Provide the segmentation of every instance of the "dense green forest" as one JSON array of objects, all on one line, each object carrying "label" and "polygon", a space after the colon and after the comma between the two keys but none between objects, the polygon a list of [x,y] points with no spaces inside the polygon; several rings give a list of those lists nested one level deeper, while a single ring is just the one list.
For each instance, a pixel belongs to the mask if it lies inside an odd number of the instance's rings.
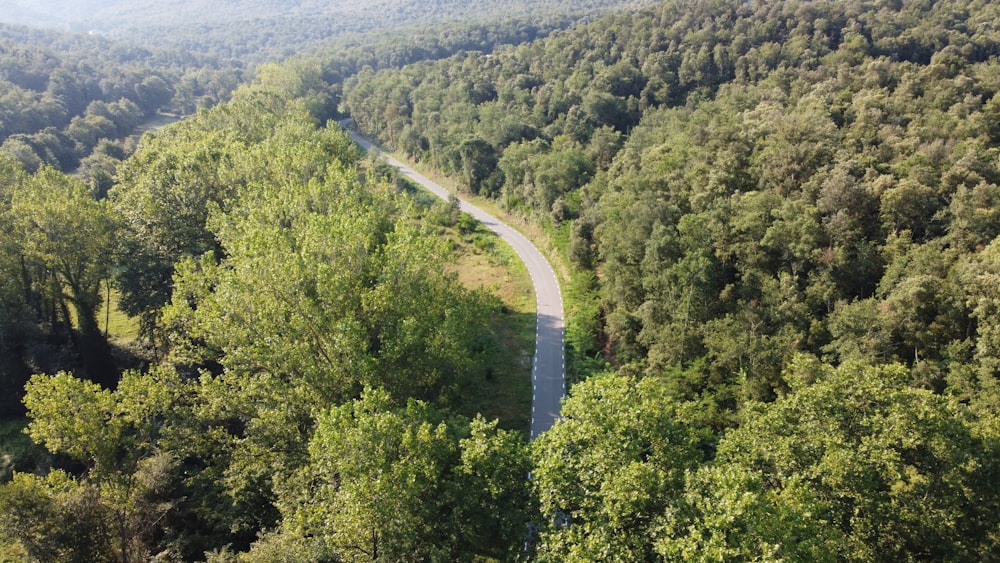
[{"label": "dense green forest", "polygon": [[[413,5],[324,8],[297,5],[290,15],[289,6],[273,4],[205,12],[206,6],[199,6],[196,19],[187,4],[147,6],[75,3],[47,6],[21,6],[0,16],[0,20],[70,28],[91,33],[49,31],[0,23],[0,149],[32,172],[44,163],[68,172],[79,169],[80,176],[103,193],[110,185],[115,166],[135,148],[125,139],[160,111],[183,116],[225,100],[261,64],[294,57],[322,61],[320,74],[335,109],[342,81],[367,66],[373,69],[394,68],[419,61],[439,59],[464,51],[490,52],[498,46],[532,41],[622,2],[617,0],[572,8],[558,4],[476,7],[462,3],[426,10]],[[92,31],[97,20],[108,30],[136,25],[157,26],[156,30],[145,28],[114,41]],[[395,15],[387,20],[383,9]]]},{"label": "dense green forest", "polygon": [[[531,505],[526,486],[528,459],[524,438],[470,411],[466,399],[488,391],[497,338],[491,321],[507,314],[492,294],[464,289],[443,265],[450,252],[438,232],[456,224],[447,204],[421,205],[367,163],[338,125],[321,126],[309,112],[310,104],[263,80],[237,92],[233,100],[147,136],[121,170],[107,198],[97,200],[83,184],[48,167],[31,174],[4,160],[2,343],[9,373],[42,372],[29,380],[24,399],[31,438],[57,456],[38,475],[18,466],[0,490],[0,552],[5,557],[52,561],[143,560],[156,555],[179,561],[245,550],[257,539],[251,559],[266,561],[293,546],[321,554],[375,551],[390,560],[411,552],[450,558],[477,553],[502,558],[519,544]],[[121,294],[122,309],[147,321],[156,364],[118,376],[115,359],[95,316],[110,283]],[[52,369],[60,350],[80,356],[75,376]],[[330,517],[353,531],[324,536],[323,525]]]},{"label": "dense green forest", "polygon": [[[34,168],[0,157],[0,386],[26,389],[2,405],[15,430],[1,427],[0,560],[415,561],[876,561],[991,561],[1000,549],[1000,210],[1000,7],[988,1],[669,1],[576,25],[460,24],[395,45],[384,37],[327,47],[257,69],[229,100],[145,136],[102,194],[42,163]],[[478,235],[453,203],[428,203],[380,164],[364,157],[332,120],[348,113],[368,135],[542,231],[566,265],[570,388],[559,423],[533,441],[474,398],[501,394],[495,370],[510,360],[497,328],[517,316],[492,293],[464,288],[448,266],[462,237]],[[100,329],[98,311],[111,295],[141,330],[135,349],[116,347]]]},{"label": "dense green forest", "polygon": [[916,383],[941,392],[953,380],[991,374],[997,353],[982,341],[992,333],[988,289],[978,280],[989,272],[989,244],[997,233],[997,108],[999,35],[990,27],[999,11],[990,3],[900,4],[766,2],[755,5],[669,2],[656,9],[613,18],[529,44],[501,49],[488,56],[466,55],[353,77],[346,85],[345,104],[361,127],[405,154],[462,179],[471,192],[494,198],[512,213],[548,226],[586,280],[590,271],[596,300],[592,318],[579,318],[573,344],[581,356],[602,353],[614,366],[632,373],[685,381],[677,390],[684,399],[710,398],[711,423],[725,427],[743,399],[770,400],[786,389],[780,371],[798,351],[831,361],[900,362],[915,370]]},{"label": "dense green forest", "polygon": [[27,170],[33,172],[46,165],[65,171],[76,171],[97,192],[104,193],[110,187],[115,168],[135,147],[127,139],[161,110],[177,114],[189,113],[227,99],[242,79],[240,69],[216,64],[209,59],[179,52],[154,51],[125,47],[102,38],[37,30],[25,27],[0,24],[0,152],[15,159]]},{"label": "dense green forest", "polygon": [[[724,460],[757,412],[807,400],[796,382],[892,374],[891,396],[928,392],[928,401],[968,421],[965,432],[982,449],[969,464],[995,477],[995,438],[997,346],[995,341],[997,204],[1000,197],[997,122],[1000,37],[992,25],[1000,14],[994,2],[845,2],[667,2],[653,9],[613,17],[536,42],[378,72],[362,72],[345,83],[345,106],[357,123],[392,148],[460,180],[475,194],[494,199],[509,212],[545,227],[576,268],[569,343],[581,378],[607,362],[622,379],[617,385],[656,385],[671,421],[689,425],[714,469]],[[714,545],[720,558],[734,557],[758,531],[748,529],[745,536],[653,540],[650,534],[664,531],[680,490],[702,506],[686,517],[723,520],[734,515],[704,513],[728,487],[758,487],[763,518],[793,518],[772,511],[798,509],[812,514],[811,526],[834,522],[842,537],[813,548],[836,558],[866,559],[892,552],[872,539],[890,531],[864,519],[859,493],[815,489],[835,475],[884,492],[886,501],[913,476],[929,494],[951,480],[927,473],[956,461],[918,459],[930,445],[884,445],[894,459],[865,459],[855,440],[885,440],[870,422],[833,439],[876,469],[850,468],[834,458],[784,460],[798,466],[777,470],[763,440],[739,446],[751,462],[746,474],[717,473],[700,482],[689,465],[666,469],[645,459],[651,438],[628,438],[640,430],[608,421],[609,447],[624,447],[646,471],[674,477],[635,502],[644,508],[623,524],[610,486],[629,488],[612,471],[593,471],[597,480],[580,487],[596,462],[588,457],[543,503],[547,510],[571,514],[570,525],[546,530],[541,545],[554,558],[641,559],[654,553],[683,560]],[[897,530],[896,554],[976,559],[996,546],[996,519],[988,517],[977,531]],[[812,530],[770,539],[775,557],[814,558],[794,551],[789,541],[819,541]],[[795,456],[836,456],[830,445],[792,445]],[[996,492],[981,488],[966,499],[970,506],[996,502]],[[893,418],[891,400],[860,417]],[[587,451],[557,427],[569,440],[553,457]],[[834,366],[800,373],[806,357]],[[638,545],[602,535],[615,526]],[[691,520],[679,520],[673,533],[690,530]],[[578,416],[586,429],[593,413],[582,409]],[[800,486],[818,506],[796,498]],[[629,551],[606,555],[610,545]],[[632,534],[640,523],[650,533]]]},{"label": "dense green forest", "polygon": [[369,34],[383,34],[392,29],[396,46],[407,43],[406,37],[413,35],[454,35],[451,26],[495,25],[499,22],[514,20],[525,26],[564,27],[567,23],[622,8],[649,5],[654,0],[501,0],[381,0],[368,2],[303,0],[290,1],[244,0],[237,2],[206,3],[181,0],[156,1],[56,0],[10,0],[14,8],[0,17],[0,21],[104,35],[129,44],[210,54],[222,60],[235,60],[256,64],[278,60],[312,51],[345,35],[367,43]]}]

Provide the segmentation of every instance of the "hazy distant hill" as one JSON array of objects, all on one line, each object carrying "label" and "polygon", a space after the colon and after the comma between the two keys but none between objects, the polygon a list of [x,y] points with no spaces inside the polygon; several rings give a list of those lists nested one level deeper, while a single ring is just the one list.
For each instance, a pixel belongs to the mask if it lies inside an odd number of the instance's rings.
[{"label": "hazy distant hill", "polygon": [[474,20],[590,13],[653,3],[649,0],[372,0],[364,2],[353,0],[92,0],[0,0],[0,21],[66,30],[99,33],[150,45],[191,47],[193,43],[201,42],[217,48],[221,45],[232,55],[264,48],[275,50],[324,39],[346,32],[364,32],[382,28],[436,21]]},{"label": "hazy distant hill", "polygon": [[389,5],[402,3],[389,0],[369,2],[363,7],[354,2],[343,0],[328,2],[313,0],[296,1],[256,0],[225,0],[217,1],[195,0],[137,1],[117,0],[7,0],[0,3],[4,8],[1,18],[7,21],[32,25],[66,27],[77,31],[90,30],[113,33],[130,28],[159,25],[178,25],[195,22],[202,23],[232,22],[274,17],[293,17],[307,15],[354,14],[377,9],[383,10]]}]

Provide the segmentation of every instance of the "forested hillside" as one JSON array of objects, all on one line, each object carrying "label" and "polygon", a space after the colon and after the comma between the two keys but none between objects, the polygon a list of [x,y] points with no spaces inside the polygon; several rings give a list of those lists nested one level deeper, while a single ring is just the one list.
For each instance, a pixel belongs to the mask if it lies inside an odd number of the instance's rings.
[{"label": "forested hillside", "polygon": [[[56,456],[35,472],[17,472],[0,489],[0,558],[57,561],[146,560],[155,555],[171,560],[222,559],[260,539],[249,558],[265,562],[292,548],[331,557],[376,551],[391,559],[418,554],[451,559],[476,553],[501,557],[516,550],[532,504],[527,489],[527,447],[521,435],[477,416],[472,399],[488,393],[496,359],[495,322],[506,314],[491,293],[466,291],[443,264],[450,253],[438,232],[455,222],[446,204],[420,205],[366,163],[339,126],[319,126],[303,101],[264,81],[241,89],[231,101],[145,137],[106,199],[96,199],[82,184],[47,167],[31,175],[4,160],[2,191],[3,347],[9,373],[36,371],[26,388],[29,436]],[[145,319],[157,362],[146,369],[119,375],[95,315],[109,284],[115,284],[124,309]],[[70,341],[65,352],[81,356],[74,375],[53,370],[62,339]],[[326,529],[330,518],[337,522],[337,535]]]},{"label": "forested hillside", "polygon": [[[625,1],[617,0],[570,7],[559,3],[476,6],[446,3],[432,7],[403,2],[375,6],[354,4],[328,5],[242,2],[240,9],[178,2],[145,6],[128,3],[85,2],[19,3],[0,14],[0,21],[27,23],[79,31],[63,32],[0,24],[0,149],[33,171],[44,163],[69,172],[81,167],[80,175],[102,192],[109,188],[115,165],[135,147],[120,142],[159,110],[183,116],[225,100],[240,82],[254,74],[257,65],[294,57],[322,59],[321,78],[330,92],[332,109],[336,107],[342,81],[367,66],[374,69],[393,68],[423,60],[435,60],[465,51],[489,52],[498,46],[532,41]],[[95,27],[109,32],[113,40],[93,31]]]},{"label": "forested hillside", "polygon": [[27,170],[34,171],[44,164],[66,171],[80,170],[80,175],[102,194],[109,188],[115,167],[132,149],[124,141],[138,126],[161,110],[188,114],[200,106],[209,106],[226,99],[241,80],[241,72],[235,68],[221,66],[207,58],[176,52],[156,52],[123,46],[101,38],[36,30],[0,24],[0,152],[14,158]]},{"label": "forested hillside", "polygon": [[[7,416],[28,416],[0,428],[0,560],[57,561],[772,561],[992,561],[1000,550],[1000,211],[1000,6],[987,1],[669,1],[572,26],[461,23],[402,42],[338,43],[260,68],[230,99],[144,137],[103,194],[45,165],[33,170],[0,155],[0,386],[25,388],[2,405]],[[428,204],[379,163],[366,159],[332,120],[346,114],[379,141],[529,224],[566,261],[570,391],[557,424],[531,442],[482,397],[507,397],[496,370],[513,362],[498,329],[517,315],[488,291],[463,288],[450,264],[460,244],[489,247],[454,202]],[[141,351],[112,346],[97,314],[113,297],[121,314],[139,325]],[[391,2],[378,5],[388,20],[418,4]],[[458,17],[458,3],[420,4]],[[260,3],[267,10],[313,4]]]},{"label": "forested hillside", "polygon": [[997,99],[1000,38],[990,25],[998,13],[992,3],[972,2],[933,6],[844,3],[763,3],[756,5],[669,2],[656,9],[608,19],[591,26],[485,56],[468,55],[355,77],[347,83],[346,104],[357,123],[392,147],[462,179],[470,191],[494,198],[511,212],[551,226],[556,236],[565,236],[569,259],[581,270],[597,272],[601,304],[600,333],[577,335],[581,353],[602,352],[614,365],[648,375],[685,374],[687,399],[709,390],[722,410],[734,411],[740,398],[769,400],[783,390],[780,371],[795,352],[808,352],[831,361],[902,362],[920,372],[921,383],[940,392],[960,365],[974,370],[992,365],[994,352],[981,344],[992,323],[979,277],[988,273],[989,244],[997,233]]},{"label": "forested hillside", "polygon": [[288,1],[252,0],[212,3],[179,0],[157,1],[47,0],[6,0],[9,7],[0,17],[2,21],[106,35],[117,40],[148,47],[177,48],[255,64],[283,59],[290,55],[303,54],[346,34],[362,35],[395,30],[396,42],[407,42],[401,38],[417,34],[438,35],[451,25],[487,24],[515,20],[525,24],[548,27],[621,8],[649,5],[653,0],[538,0],[382,0],[365,2],[304,0]]},{"label": "forested hillside", "polygon": [[[544,530],[540,554],[552,559],[728,558],[754,554],[793,559],[952,558],[973,560],[995,548],[997,519],[970,507],[996,503],[996,492],[973,486],[961,494],[970,510],[907,496],[940,494],[957,481],[940,472],[958,471],[973,481],[995,475],[997,392],[996,290],[999,187],[1000,36],[993,25],[1000,11],[992,2],[701,2],[664,2],[656,8],[612,17],[529,44],[354,76],[345,86],[345,105],[357,123],[390,147],[460,180],[468,189],[545,228],[577,269],[568,340],[580,377],[592,372],[598,357],[620,375],[582,384],[566,407],[566,422],[538,441],[535,476],[545,510],[572,515],[569,524]],[[953,424],[963,437],[929,436]],[[825,426],[812,437],[802,429],[812,419]],[[634,415],[618,411],[618,404],[637,405]]]}]

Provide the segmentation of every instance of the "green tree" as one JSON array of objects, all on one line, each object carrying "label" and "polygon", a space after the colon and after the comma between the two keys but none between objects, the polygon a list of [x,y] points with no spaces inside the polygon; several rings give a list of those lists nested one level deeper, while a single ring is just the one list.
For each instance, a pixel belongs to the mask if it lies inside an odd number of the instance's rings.
[{"label": "green tree", "polygon": [[20,136],[7,138],[0,147],[0,149],[5,157],[10,158],[18,162],[23,168],[29,172],[34,173],[42,166],[43,162],[32,146]]},{"label": "green tree", "polygon": [[552,150],[532,158],[530,165],[534,172],[534,191],[528,196],[535,212],[550,213],[557,198],[579,188],[587,183],[595,172],[593,163],[580,148],[574,145],[566,146],[557,142]]},{"label": "green tree", "polygon": [[171,129],[166,129],[147,141],[124,165],[119,172],[118,182],[109,195],[122,227],[122,236],[118,243],[121,267],[117,280],[122,292],[121,303],[124,311],[133,316],[141,316],[147,336],[151,335],[157,310],[169,300],[173,264],[183,256],[196,256],[216,248],[214,237],[205,228],[209,207],[221,204],[235,196],[236,187],[225,180],[226,142],[221,132],[209,133],[198,130],[194,124],[184,124]]},{"label": "green tree", "polygon": [[743,560],[766,561],[842,561],[843,539],[841,529],[825,518],[813,492],[790,479],[779,492],[768,489],[766,478],[740,465],[708,464],[687,474],[684,493],[679,495],[674,507],[666,511],[662,519],[656,546],[657,554],[665,561],[681,560],[701,562]]},{"label": "green tree", "polygon": [[459,148],[462,164],[462,171],[467,186],[474,195],[492,196],[498,190],[500,183],[496,174],[497,168],[497,158],[494,148],[484,140],[476,138],[463,142]]},{"label": "green tree", "polygon": [[229,369],[244,373],[264,372],[293,378],[296,384],[308,384],[322,401],[338,401],[352,396],[365,386],[382,385],[401,401],[410,396],[450,400],[479,363],[476,340],[489,335],[484,323],[491,303],[481,295],[465,292],[439,265],[443,255],[437,241],[399,215],[402,202],[384,186],[365,186],[349,171],[332,164],[325,180],[277,187],[263,185],[260,193],[248,194],[226,214],[218,214],[212,224],[227,257],[217,263],[211,254],[197,263],[185,262],[180,269],[171,307],[164,314],[174,333],[176,358],[198,364],[218,360]]},{"label": "green tree", "polygon": [[347,164],[357,161],[358,151],[339,127],[318,128],[304,105],[270,91],[240,89],[232,101],[165,128],[148,137],[119,172],[118,183],[109,195],[123,227],[117,250],[121,267],[116,278],[122,292],[122,308],[129,314],[141,317],[147,338],[152,337],[160,307],[169,302],[175,262],[221,249],[207,222],[212,209],[226,210],[248,186],[272,185],[323,177],[331,159]]},{"label": "green tree", "polygon": [[24,560],[63,562],[68,563],[76,561],[112,562],[120,559],[114,550],[113,533],[107,508],[101,503],[99,490],[95,486],[80,482],[64,471],[54,470],[44,477],[31,474],[16,473],[11,481],[0,486],[0,556],[12,556],[19,553]]},{"label": "green tree", "polygon": [[545,520],[540,527],[537,547],[539,559],[545,561],[583,560],[638,561],[655,559],[655,540],[659,525],[658,520],[683,488],[686,471],[696,468],[702,459],[697,432],[675,421],[675,406],[665,394],[660,380],[650,378],[637,381],[623,376],[606,374],[593,377],[577,385],[562,407],[562,419],[532,443],[533,479]]},{"label": "green tree", "polygon": [[480,415],[470,421],[468,435],[461,438],[459,442],[461,461],[452,468],[457,503],[449,524],[455,527],[457,536],[462,538],[454,554],[464,558],[468,554],[478,554],[509,561],[517,559],[522,552],[525,524],[538,516],[536,499],[528,481],[530,471],[532,467],[530,449],[523,437],[515,431],[498,429],[498,421],[488,422]]},{"label": "green tree", "polygon": [[148,115],[155,114],[157,110],[168,104],[174,94],[174,88],[160,77],[153,75],[145,78],[135,86],[135,92],[139,106]]},{"label": "green tree", "polygon": [[[11,212],[13,192],[27,181],[26,173],[11,159],[0,157],[0,387],[11,390],[21,389],[31,372],[24,363],[22,355],[18,352],[28,341],[34,325],[34,314],[30,307],[30,290],[23,275],[21,240],[15,227],[18,219]],[[0,418],[12,418],[20,414],[21,408],[18,393],[6,393],[6,399],[0,399]]]},{"label": "green tree", "polygon": [[320,61],[302,58],[285,60],[280,64],[270,63],[262,65],[256,69],[254,88],[260,91],[279,94],[284,97],[301,101],[316,120],[322,122],[335,117],[339,98],[332,85],[325,82]]},{"label": "green tree", "polygon": [[106,340],[98,325],[97,312],[103,301],[104,292],[113,264],[108,252],[115,233],[115,225],[105,204],[94,199],[85,185],[50,168],[43,168],[12,193],[11,213],[16,219],[14,226],[21,239],[21,253],[30,269],[24,271],[36,288],[46,293],[66,323],[73,318],[79,335],[75,342],[89,376],[107,385],[113,384],[114,368]]},{"label": "green tree", "polygon": [[[158,449],[165,416],[176,402],[181,388],[177,375],[163,369],[152,376],[128,372],[114,391],[104,390],[94,383],[76,378],[63,372],[53,376],[35,375],[27,385],[25,399],[30,421],[27,431],[32,439],[54,453],[64,454],[83,464],[86,472],[78,479],[66,478],[62,485],[56,485],[57,472],[46,482],[49,492],[41,495],[56,503],[54,510],[66,510],[64,527],[69,530],[93,527],[92,536],[84,540],[88,549],[115,553],[114,559],[124,562],[144,560],[150,556],[159,534],[155,524],[175,507],[169,493],[177,477],[174,471],[177,461],[170,453]],[[37,531],[39,512],[24,514],[15,535],[21,542],[64,543],[60,527],[41,534]],[[72,508],[61,506],[60,487],[68,494],[86,493],[93,511],[73,514]],[[21,485],[44,483],[22,475]],[[19,491],[17,476],[10,490]]]},{"label": "green tree", "polygon": [[[521,437],[479,419],[473,422],[444,416],[423,402],[411,401],[403,408],[393,408],[391,397],[383,391],[366,390],[360,398],[320,416],[310,446],[310,463],[282,486],[283,542],[292,537],[320,544],[324,557],[350,561],[473,561],[479,556],[513,557],[521,548],[529,504],[527,482],[527,449]],[[254,551],[268,549],[267,539],[254,547]]]},{"label": "green tree", "polygon": [[[676,514],[688,514],[671,524],[661,546],[674,555],[710,546],[728,558],[766,547],[775,558],[795,559],[823,554],[840,560],[907,559],[979,560],[995,549],[998,496],[991,477],[996,471],[996,443],[977,434],[967,410],[925,390],[908,387],[909,372],[900,366],[850,364],[834,368],[807,357],[798,357],[785,374],[792,391],[772,403],[748,403],[740,427],[728,433],[719,444],[717,459],[690,482],[686,508]],[[739,522],[739,527],[727,527],[724,537],[712,522]],[[727,498],[743,498],[738,504],[721,502]],[[754,496],[736,497],[741,489]]]},{"label": "green tree", "polygon": [[967,297],[967,302],[971,315],[976,321],[975,356],[978,364],[988,379],[993,379],[1000,368],[1000,325],[997,321],[1000,317],[1000,294],[1000,242],[995,240],[961,268],[961,276]]}]

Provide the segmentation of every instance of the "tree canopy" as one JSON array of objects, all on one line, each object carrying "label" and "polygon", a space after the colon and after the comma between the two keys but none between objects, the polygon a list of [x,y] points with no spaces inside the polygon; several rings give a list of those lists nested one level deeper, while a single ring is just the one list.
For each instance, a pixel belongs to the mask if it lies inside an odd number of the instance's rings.
[{"label": "tree canopy", "polygon": [[[395,43],[332,44],[320,54],[262,66],[222,104],[208,99],[191,117],[144,136],[133,151],[107,136],[155,104],[189,103],[192,84],[158,72],[130,74],[135,97],[88,98],[82,114],[63,111],[48,89],[87,81],[31,49],[13,54],[7,79],[22,81],[10,99],[50,109],[66,127],[8,136],[0,169],[0,386],[26,390],[0,399],[13,428],[44,448],[35,465],[4,462],[0,495],[0,560],[447,561],[730,561],[991,561],[1000,547],[1000,385],[1000,242],[1000,41],[996,3],[976,0],[931,3],[882,1],[738,3],[670,0],[592,20],[467,22]],[[517,362],[494,323],[512,313],[487,291],[465,289],[449,261],[461,244],[482,252],[491,244],[453,200],[432,205],[380,163],[364,157],[335,122],[345,111],[367,133],[523,223],[565,263],[569,389],[559,422],[532,442],[508,420],[485,420],[470,397],[493,387],[496,367]],[[71,153],[38,152],[39,140],[100,146],[79,165],[92,173],[88,186],[50,166]],[[142,324],[135,352],[109,342],[97,319],[112,303]],[[460,9],[439,1],[428,13],[457,13]]]},{"label": "tree canopy", "polygon": [[[587,329],[591,341],[576,343],[581,362],[599,352],[616,367],[655,376],[683,374],[685,399],[714,402],[716,425],[729,425],[742,400],[769,400],[784,390],[780,372],[796,352],[809,352],[833,363],[855,360],[902,363],[915,369],[920,384],[941,392],[956,365],[979,366],[974,350],[985,326],[971,308],[980,291],[960,278],[998,233],[992,209],[998,180],[996,135],[990,129],[997,91],[993,5],[972,1],[933,6],[876,2],[769,2],[740,6],[709,2],[668,2],[483,55],[468,54],[376,72],[361,72],[345,82],[345,104],[358,125],[390,146],[464,182],[469,191],[492,197],[509,212],[550,229],[582,276],[595,274],[594,307],[601,311],[599,330]],[[497,163],[493,169],[472,167],[472,154],[476,163]]]}]

